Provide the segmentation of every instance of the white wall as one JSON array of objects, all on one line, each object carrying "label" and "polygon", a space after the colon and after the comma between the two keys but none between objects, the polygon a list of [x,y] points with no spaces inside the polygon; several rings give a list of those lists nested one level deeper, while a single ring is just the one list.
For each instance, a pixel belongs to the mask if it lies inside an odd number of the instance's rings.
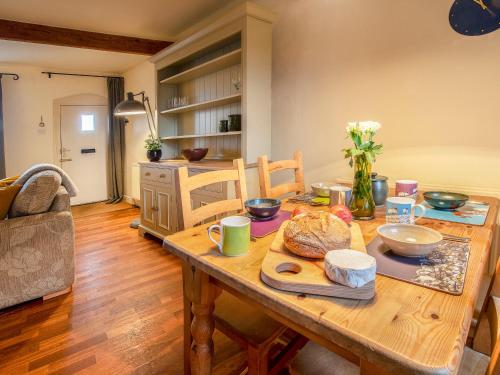
[{"label": "white wall", "polygon": [[[144,140],[149,136],[149,131],[147,121],[145,115],[127,117],[129,121],[126,125],[125,130],[125,142],[126,146],[125,165],[125,196],[133,198],[138,198],[133,196],[133,188],[132,183],[139,183],[133,179],[133,165],[140,161],[147,161],[146,150],[144,147]],[[130,92],[137,93],[144,90],[150,100],[153,113],[156,111],[155,74],[154,64],[148,61],[144,61],[132,69],[124,73],[125,83],[125,92]],[[138,101],[141,98],[137,97]]]},{"label": "white wall", "polygon": [[[53,151],[55,147],[53,135],[55,125],[57,121],[54,117],[53,111],[54,99],[80,94],[93,94],[107,97],[106,79],[98,78],[61,77],[54,76],[50,79],[40,73],[44,68],[22,65],[12,65],[0,64],[0,71],[17,73],[21,76],[17,82],[6,76],[2,77],[5,143],[6,165],[6,172],[8,176],[22,173],[26,168],[32,164],[44,162],[55,163]],[[44,116],[45,128],[39,128],[40,116]]]},{"label": "white wall", "polygon": [[498,110],[500,98],[500,31],[479,37],[464,37],[454,32],[448,24],[448,14],[452,1],[438,0],[403,1],[385,0],[261,0],[261,4],[269,6],[279,14],[273,33],[273,47],[272,158],[277,159],[289,157],[297,147],[304,151],[306,181],[352,176],[340,150],[346,145],[344,129],[348,121],[369,119],[381,122],[383,127],[377,139],[384,143],[385,150],[374,168],[391,179],[414,178],[427,185],[453,186],[469,191],[500,195],[500,116]]}]

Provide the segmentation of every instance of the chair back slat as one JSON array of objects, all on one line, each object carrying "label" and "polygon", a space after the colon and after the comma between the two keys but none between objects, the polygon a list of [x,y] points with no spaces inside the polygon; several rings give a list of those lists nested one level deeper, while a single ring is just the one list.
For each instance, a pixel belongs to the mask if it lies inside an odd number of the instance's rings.
[{"label": "chair back slat", "polygon": [[187,182],[188,184],[187,188],[191,191],[212,184],[231,181],[236,181],[240,178],[239,174],[237,170],[219,170],[217,171],[211,171],[191,176]]},{"label": "chair back slat", "polygon": [[239,211],[242,209],[241,200],[237,198],[236,199],[226,200],[214,202],[200,207],[192,210],[191,217],[192,222],[195,224],[199,223],[209,218],[222,214],[234,211]]},{"label": "chair back slat", "polygon": [[[258,159],[259,175],[260,193],[262,197],[271,198],[278,198],[288,193],[294,193],[299,194],[305,192],[303,167],[302,152],[300,151],[295,151],[293,160],[287,160],[277,161],[269,163],[267,155],[260,156]],[[291,183],[286,183],[273,187],[271,185],[271,173],[289,169],[293,169],[295,173],[295,181]]]},{"label": "chair back slat", "polygon": [[[244,208],[244,203],[247,199],[247,195],[246,180],[243,161],[242,159],[237,159],[233,161],[233,169],[229,170],[221,170],[208,172],[189,177],[187,167],[181,167],[176,170],[177,176],[176,179],[180,211],[182,218],[183,229],[188,229],[214,216],[234,211],[242,211]],[[230,182],[235,181],[235,188],[236,198],[214,202],[195,209],[191,207],[191,192],[196,189],[216,183]]]},{"label": "chair back slat", "polygon": [[484,330],[489,326],[490,336],[490,361],[486,373],[488,375],[500,375],[500,363],[499,359],[500,355],[500,342],[499,338],[500,330],[500,315],[500,259],[496,262],[495,272],[488,287],[487,295],[481,309],[478,319],[475,337],[474,335],[473,347],[476,351],[483,352],[487,352],[487,348],[483,342],[484,335],[479,333],[480,331],[485,333]]},{"label": "chair back slat", "polygon": [[271,196],[274,197],[279,197],[291,192],[303,192],[303,186],[299,183],[287,183],[289,184],[284,184],[276,186],[272,188],[271,189]]},{"label": "chair back slat", "polygon": [[269,164],[269,172],[273,172],[285,169],[297,169],[300,167],[299,163],[295,160],[281,160],[283,161],[278,161],[270,163]]},{"label": "chair back slat", "polygon": [[488,375],[496,375],[500,374],[500,364],[499,360],[500,354],[500,342],[499,337],[500,331],[499,327],[500,317],[500,297],[491,296],[489,300],[487,311],[487,316],[490,329],[491,345],[492,351],[491,349],[490,360],[486,373]]}]

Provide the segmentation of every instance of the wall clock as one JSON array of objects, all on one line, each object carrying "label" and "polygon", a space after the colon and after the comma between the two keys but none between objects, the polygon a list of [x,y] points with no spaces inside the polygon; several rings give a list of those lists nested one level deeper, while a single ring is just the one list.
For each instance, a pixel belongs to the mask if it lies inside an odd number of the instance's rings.
[{"label": "wall clock", "polygon": [[449,17],[449,21],[452,28],[458,33],[469,36],[481,35],[492,32],[500,28],[500,0],[455,0],[450,10]]}]

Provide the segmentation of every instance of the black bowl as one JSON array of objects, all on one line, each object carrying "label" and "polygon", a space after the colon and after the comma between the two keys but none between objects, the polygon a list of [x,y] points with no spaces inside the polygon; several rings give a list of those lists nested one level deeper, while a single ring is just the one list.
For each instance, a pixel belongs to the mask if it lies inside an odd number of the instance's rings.
[{"label": "black bowl", "polygon": [[450,210],[456,209],[465,205],[466,202],[469,198],[469,196],[460,193],[446,192],[438,192],[426,192],[423,194],[425,201],[435,208],[437,209]]},{"label": "black bowl", "polygon": [[261,219],[267,219],[273,217],[279,210],[281,206],[281,202],[279,199],[261,198],[255,198],[257,199],[252,199],[245,201],[245,207],[250,214],[255,217]]}]

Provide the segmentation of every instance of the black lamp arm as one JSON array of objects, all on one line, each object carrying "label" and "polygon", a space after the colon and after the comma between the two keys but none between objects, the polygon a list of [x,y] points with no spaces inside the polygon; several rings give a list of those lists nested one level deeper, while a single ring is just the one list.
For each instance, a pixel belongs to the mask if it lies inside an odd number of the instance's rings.
[{"label": "black lamp arm", "polygon": [[[131,92],[128,92],[127,95],[128,99],[130,100],[137,96],[141,96],[141,100],[143,104],[143,105],[147,104],[147,109],[149,110],[149,114],[146,110],[146,115],[148,123],[148,125],[152,138],[158,138],[158,135],[156,130],[156,126],[154,121],[154,117],[152,111],[149,99],[145,94],[145,91],[142,91],[135,94]],[[150,120],[149,115],[151,118],[151,123]]]}]

